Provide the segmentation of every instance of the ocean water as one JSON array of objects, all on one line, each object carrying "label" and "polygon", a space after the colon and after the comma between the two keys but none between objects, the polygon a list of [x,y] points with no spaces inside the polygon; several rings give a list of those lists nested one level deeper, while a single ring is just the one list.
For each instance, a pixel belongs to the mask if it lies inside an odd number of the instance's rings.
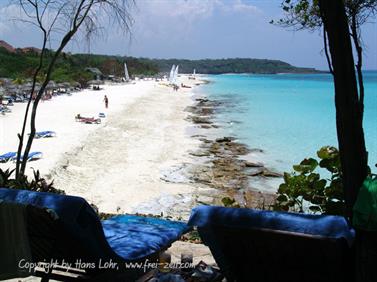
[{"label": "ocean water", "polygon": [[[264,162],[266,166],[281,172],[286,171],[292,171],[292,166],[307,157],[316,157],[316,152],[321,146],[332,145],[337,147],[333,82],[330,74],[280,74],[276,75],[234,74],[214,75],[207,76],[212,83],[201,87],[200,91],[204,93],[210,98],[224,101],[224,105],[216,115],[216,121],[224,126],[222,134],[234,136],[251,148],[258,148],[263,149],[263,153],[252,155],[254,159]],[[369,155],[369,164],[376,173],[377,153],[377,71],[368,71],[364,73],[365,87],[365,103],[364,126],[366,145]]]}]

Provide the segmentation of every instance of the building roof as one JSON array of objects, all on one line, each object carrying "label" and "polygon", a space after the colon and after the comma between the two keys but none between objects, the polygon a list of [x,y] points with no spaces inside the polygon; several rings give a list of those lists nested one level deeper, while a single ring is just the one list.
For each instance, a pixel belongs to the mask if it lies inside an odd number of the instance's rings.
[{"label": "building roof", "polygon": [[98,75],[102,75],[102,73],[98,68],[94,68],[88,67],[89,68],[85,68],[85,70],[95,74]]},{"label": "building roof", "polygon": [[19,49],[24,53],[28,53],[30,52],[34,53],[38,53],[38,54],[42,52],[42,50],[38,48],[34,47],[27,47]]}]

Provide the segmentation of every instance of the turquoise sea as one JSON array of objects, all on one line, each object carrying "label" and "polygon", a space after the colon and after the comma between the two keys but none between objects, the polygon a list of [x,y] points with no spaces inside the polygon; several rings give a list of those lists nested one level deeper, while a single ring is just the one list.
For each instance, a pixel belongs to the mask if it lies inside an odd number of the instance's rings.
[{"label": "turquoise sea", "polygon": [[[263,149],[264,153],[253,155],[255,159],[262,161],[269,167],[279,171],[292,171],[292,165],[298,163],[306,157],[316,156],[316,152],[321,146],[328,145],[337,146],[333,82],[331,74],[289,74],[267,75],[245,74],[228,74],[224,75],[209,75],[208,79],[213,83],[200,87],[200,92],[205,93],[209,98],[224,101],[216,116],[216,121],[224,125],[222,134],[234,136],[251,148],[258,148]],[[369,164],[376,173],[377,153],[377,71],[366,71],[364,75],[365,85],[365,104],[364,127],[367,149],[369,153]]]}]

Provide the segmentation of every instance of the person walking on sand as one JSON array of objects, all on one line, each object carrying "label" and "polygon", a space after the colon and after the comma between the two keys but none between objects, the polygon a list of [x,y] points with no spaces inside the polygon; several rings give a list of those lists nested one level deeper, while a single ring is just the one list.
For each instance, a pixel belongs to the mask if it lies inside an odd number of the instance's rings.
[{"label": "person walking on sand", "polygon": [[108,106],[108,97],[106,95],[104,97],[105,107],[107,110]]}]

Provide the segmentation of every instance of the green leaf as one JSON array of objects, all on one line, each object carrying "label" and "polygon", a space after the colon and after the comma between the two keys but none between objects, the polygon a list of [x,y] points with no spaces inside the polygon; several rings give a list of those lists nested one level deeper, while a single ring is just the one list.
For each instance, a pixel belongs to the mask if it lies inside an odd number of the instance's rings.
[{"label": "green leaf", "polygon": [[288,199],[286,195],[280,194],[282,195],[280,195],[275,199],[279,202],[284,202],[288,201]]},{"label": "green leaf", "polygon": [[317,151],[317,156],[321,159],[328,159],[333,158],[339,155],[339,150],[338,152],[337,148],[330,146],[325,146],[323,147],[319,149],[321,150]]},{"label": "green leaf", "polygon": [[318,163],[315,159],[311,158],[307,159],[305,159],[298,165],[294,165],[293,168],[296,171],[304,174],[309,173],[315,170],[318,165]]}]

